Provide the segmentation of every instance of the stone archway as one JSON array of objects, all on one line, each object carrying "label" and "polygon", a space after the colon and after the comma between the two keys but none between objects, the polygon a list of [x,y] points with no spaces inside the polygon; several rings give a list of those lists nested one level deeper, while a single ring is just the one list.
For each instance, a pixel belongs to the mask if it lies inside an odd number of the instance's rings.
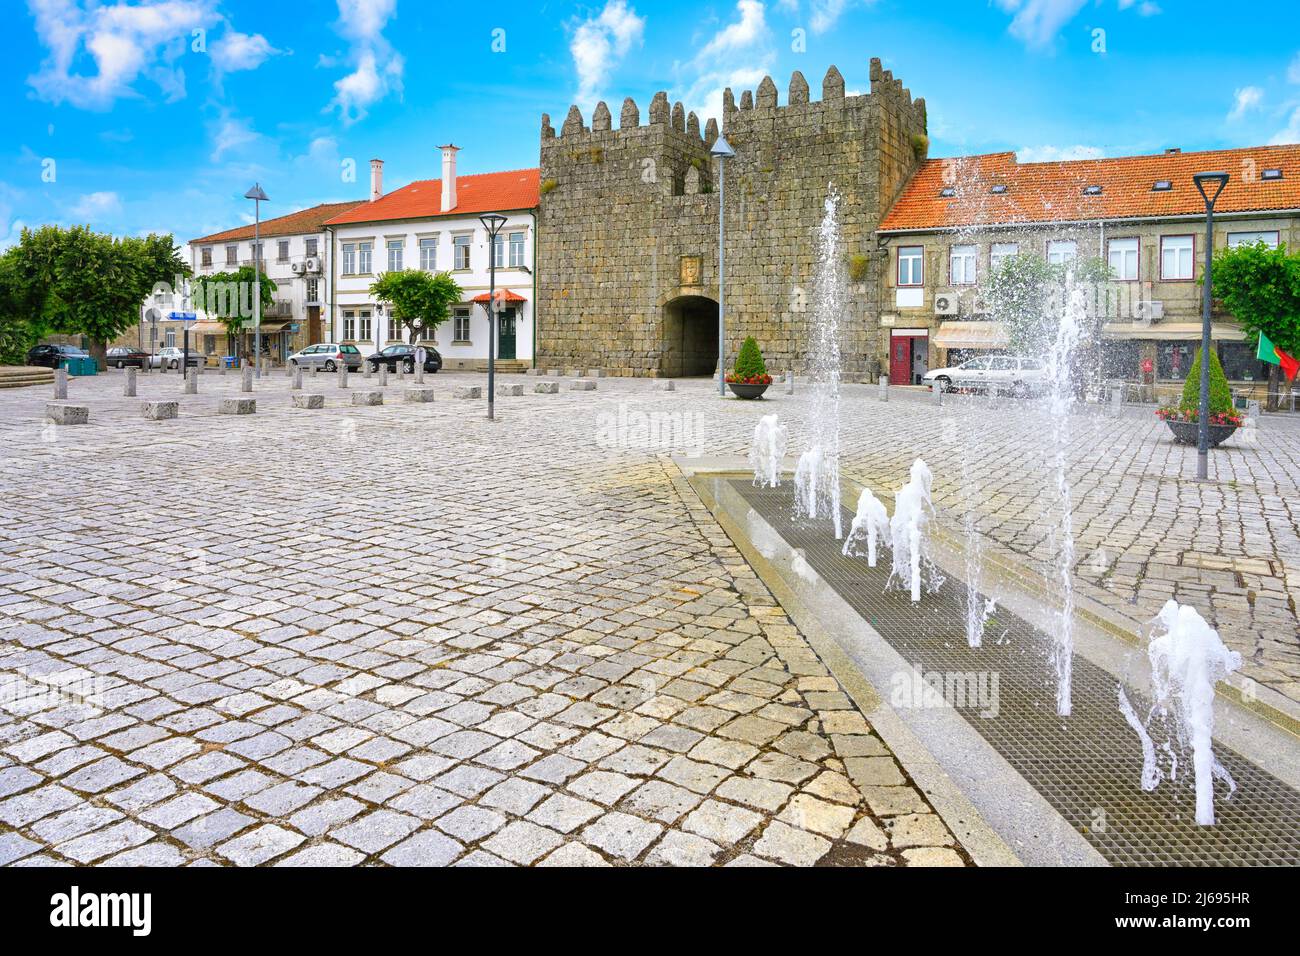
[{"label": "stone archway", "polygon": [[683,295],[669,301],[662,307],[662,332],[659,373],[667,377],[694,376],[710,376],[717,370],[718,302],[707,297],[695,295]]}]

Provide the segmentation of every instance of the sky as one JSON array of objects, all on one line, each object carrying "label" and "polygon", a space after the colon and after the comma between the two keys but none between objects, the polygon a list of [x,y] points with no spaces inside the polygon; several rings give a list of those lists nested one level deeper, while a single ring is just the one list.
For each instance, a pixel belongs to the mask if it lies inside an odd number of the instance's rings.
[{"label": "sky", "polygon": [[628,0],[460,3],[394,0],[25,0],[8,0],[0,57],[5,113],[0,141],[0,249],[16,241],[23,226],[84,224],[115,234],[173,233],[179,242],[252,221],[252,203],[241,196],[257,180],[272,199],[262,210],[265,218],[324,202],[366,198],[369,159],[385,159],[385,189],[440,175],[439,145],[458,144],[461,174],[537,166],[541,113],[548,112],[557,131],[575,101],[589,123],[594,103],[605,98],[616,119],[624,96],[634,96],[645,120],[652,95],[660,89],[706,118],[719,112],[722,88],[754,89],[765,74],[773,75],[783,104],[792,70],[802,70],[817,98],[828,65],[839,67],[849,93],[867,92],[873,55],[928,104],[932,157],[1015,149],[1023,161],[1300,142],[1300,36],[1290,18],[1259,4],[1230,7],[1197,0]]}]

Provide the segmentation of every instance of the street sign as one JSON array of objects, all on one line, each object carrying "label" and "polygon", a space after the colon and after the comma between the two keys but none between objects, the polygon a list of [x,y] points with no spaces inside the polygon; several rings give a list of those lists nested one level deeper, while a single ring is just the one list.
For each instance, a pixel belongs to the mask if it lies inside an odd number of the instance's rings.
[{"label": "street sign", "polygon": [[168,314],[168,319],[174,321],[197,321],[197,316],[196,312],[177,312],[173,311]]}]

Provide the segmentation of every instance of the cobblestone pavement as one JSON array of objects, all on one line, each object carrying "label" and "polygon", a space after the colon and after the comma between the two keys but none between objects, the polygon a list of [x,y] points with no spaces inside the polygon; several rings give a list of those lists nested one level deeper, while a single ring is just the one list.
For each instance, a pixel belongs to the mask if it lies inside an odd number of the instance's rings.
[{"label": "cobblestone pavement", "polygon": [[0,863],[161,864],[964,864],[967,856],[659,448],[640,441],[636,411],[653,412],[700,446],[743,447],[757,407],[716,401],[701,381],[664,394],[645,382],[601,380],[598,391],[542,394],[498,398],[501,422],[485,422],[483,404],[451,398],[454,384],[483,384],[483,376],[437,375],[434,404],[398,403],[402,385],[390,383],[385,406],[352,407],[327,377],[306,383],[330,401],[324,411],[293,410],[282,375],[259,386],[255,416],[216,416],[217,394],[236,395],[236,378],[204,374],[198,396],[183,396],[176,376],[141,378],[141,397],[182,399],[181,420],[146,423],[114,373],[71,383],[71,396],[92,406],[89,426],[44,425],[48,387],[0,392]]}]

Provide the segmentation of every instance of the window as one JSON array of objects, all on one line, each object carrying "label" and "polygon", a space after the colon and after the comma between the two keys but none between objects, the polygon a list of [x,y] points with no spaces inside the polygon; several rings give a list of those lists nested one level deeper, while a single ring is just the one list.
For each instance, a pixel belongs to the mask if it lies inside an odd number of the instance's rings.
[{"label": "window", "polygon": [[387,265],[388,271],[400,271],[404,268],[403,263],[404,241],[400,239],[388,240],[386,244],[387,250]]},{"label": "window", "polygon": [[955,187],[943,187],[940,191],[939,196],[942,198],[954,198],[956,195]]},{"label": "window", "polygon": [[357,316],[357,340],[370,341],[372,338],[371,310],[359,310]]},{"label": "window", "polygon": [[1194,248],[1194,236],[1161,236],[1161,279],[1167,281],[1191,280],[1193,276]]},{"label": "window", "polygon": [[437,238],[421,238],[419,241],[420,269],[430,272],[436,271],[437,255]]},{"label": "window", "polygon": [[990,268],[995,270],[999,268],[1005,259],[1013,257],[1019,254],[1019,244],[1016,242],[1002,242],[1000,243],[993,243],[990,248]]},{"label": "window", "polygon": [[1157,377],[1166,380],[1185,380],[1200,342],[1190,341],[1167,341],[1157,343]]},{"label": "window", "polygon": [[1072,240],[1052,240],[1047,243],[1047,259],[1049,264],[1060,265],[1073,261],[1077,254],[1077,243]]},{"label": "window", "polygon": [[1083,189],[1084,195],[1091,196],[1098,196],[1103,194],[1103,187],[1100,185],[1088,185]]},{"label": "window", "polygon": [[212,247],[203,247],[201,250],[201,266],[208,267],[213,264]]},{"label": "window", "polygon": [[1274,181],[1283,179],[1283,172],[1281,168],[1269,168],[1262,171],[1262,179],[1265,181]]},{"label": "window", "polygon": [[342,246],[343,259],[342,268],[342,274],[347,275],[352,275],[356,274],[356,243],[344,243]]},{"label": "window", "polygon": [[454,237],[453,242],[454,251],[453,268],[457,270],[470,270],[470,249],[472,236],[468,235],[459,235]]},{"label": "window", "polygon": [[919,286],[923,284],[923,248],[919,246],[908,246],[898,248],[898,269],[897,286]]},{"label": "window", "polygon": [[306,280],[306,299],[307,303],[316,303],[319,301],[318,294],[318,280],[314,278],[310,278]]},{"label": "window", "polygon": [[950,251],[950,280],[953,285],[970,285],[976,282],[976,267],[977,247],[973,245],[954,245]]},{"label": "window", "polygon": [[170,348],[176,348],[176,331],[173,329],[168,329],[165,333],[165,347]]},{"label": "window", "polygon": [[309,257],[313,257],[318,255],[318,239],[314,237],[305,239],[305,255]]},{"label": "window", "polygon": [[238,262],[238,245],[226,245],[226,266],[237,266]]},{"label": "window", "polygon": [[506,237],[499,233],[493,238],[493,265],[497,268],[504,268],[505,264],[504,247]]},{"label": "window", "polygon": [[373,244],[369,241],[365,241],[357,243],[357,262],[358,274],[366,275],[371,273],[372,269],[372,252]]},{"label": "window", "polygon": [[521,231],[511,233],[509,238],[510,244],[510,253],[509,266],[517,268],[525,265],[524,253],[525,239],[525,233]]},{"label": "window", "polygon": [[1171,191],[1173,187],[1172,180],[1158,180],[1153,183],[1152,191]]},{"label": "window", "polygon": [[404,327],[402,322],[390,315],[387,328],[387,339],[394,340],[400,341],[404,340]]},{"label": "window", "polygon": [[251,258],[254,265],[262,264],[264,252],[264,243],[258,242],[250,245],[251,254]]},{"label": "window", "polygon": [[1139,241],[1137,237],[1112,239],[1108,241],[1108,263],[1114,278],[1119,281],[1134,281],[1138,279]]},{"label": "window", "polygon": [[992,186],[991,193],[997,195],[1005,194],[1007,191],[1007,185],[999,183]]},{"label": "window", "polygon": [[1236,248],[1243,245],[1250,245],[1262,242],[1270,248],[1277,248],[1280,241],[1280,233],[1276,231],[1260,231],[1256,232],[1241,232],[1229,233],[1227,237],[1228,248]]},{"label": "window", "polygon": [[458,343],[468,343],[470,339],[470,309],[463,307],[459,307],[453,310],[453,340]]},{"label": "window", "polygon": [[1255,348],[1244,342],[1219,342],[1218,346],[1221,362],[1225,375],[1231,381],[1262,381],[1268,378],[1267,364],[1257,358]]},{"label": "window", "polygon": [[279,240],[277,246],[277,261],[282,263],[288,261],[289,257],[289,246],[290,244],[288,240]]},{"label": "window", "polygon": [[204,343],[203,349],[205,354],[210,356],[216,353],[216,335],[203,335]]},{"label": "window", "polygon": [[356,340],[356,311],[348,310],[343,312],[343,331],[342,338],[346,340]]}]

